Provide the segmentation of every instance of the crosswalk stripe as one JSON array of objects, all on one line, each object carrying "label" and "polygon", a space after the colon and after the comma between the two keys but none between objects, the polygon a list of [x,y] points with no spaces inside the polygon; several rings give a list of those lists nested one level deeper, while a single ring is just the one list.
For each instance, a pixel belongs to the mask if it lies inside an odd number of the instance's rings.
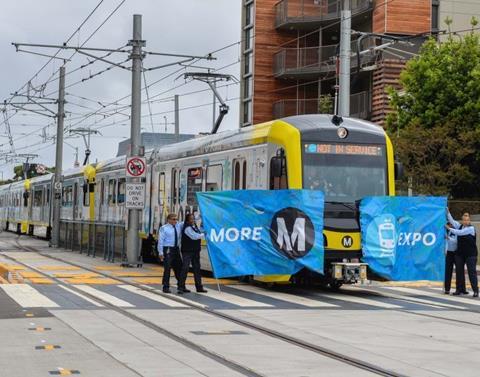
[{"label": "crosswalk stripe", "polygon": [[325,294],[315,293],[315,296],[318,296],[337,300],[344,301],[352,303],[360,304],[388,309],[395,309],[402,308],[401,306],[380,301],[356,296],[345,294],[339,294],[331,293]]},{"label": "crosswalk stripe", "polygon": [[55,308],[59,306],[47,297],[42,294],[30,285],[26,284],[12,284],[10,285],[0,285],[0,286],[5,292],[8,295],[14,300],[21,306],[25,308],[41,307],[45,308],[48,307]]},{"label": "crosswalk stripe", "polygon": [[87,285],[76,285],[75,287],[81,290],[86,293],[91,295],[104,301],[114,306],[121,307],[133,307],[135,306],[131,304],[114,296],[99,290]]},{"label": "crosswalk stripe", "polygon": [[150,300],[155,301],[161,303],[170,307],[184,308],[188,306],[178,302],[177,302],[156,294],[149,292],[137,287],[128,285],[119,285],[118,287],[128,291],[132,293],[137,294],[146,298]]},{"label": "crosswalk stripe", "polygon": [[[215,299],[221,301],[236,305],[242,307],[273,307],[273,305],[249,299],[229,293],[225,292],[226,291],[221,291],[210,289],[206,295],[206,297]],[[189,290],[193,291],[196,289],[192,286],[186,286]]]},{"label": "crosswalk stripe", "polygon": [[236,289],[250,293],[253,293],[267,296],[267,297],[276,299],[304,306],[311,307],[318,307],[316,308],[325,307],[329,307],[331,308],[339,306],[334,304],[323,302],[318,300],[314,300],[304,297],[291,294],[284,293],[282,292],[270,291],[247,285],[237,285],[235,286],[229,286],[229,288]]},{"label": "crosswalk stripe", "polygon": [[69,288],[63,285],[57,285],[61,288],[70,293],[75,295],[83,300],[84,300],[98,307],[103,307],[105,306],[89,298],[84,295]]},{"label": "crosswalk stripe", "polygon": [[[446,295],[442,295],[440,298],[440,296],[436,296],[436,298],[443,300],[450,301],[458,303],[468,304],[469,305],[480,306],[480,301],[475,300],[471,299],[469,301],[468,296],[464,297],[454,297]],[[424,296],[428,296],[428,292],[411,288],[399,287],[385,287],[388,289],[392,289],[397,288],[396,291],[413,294],[416,295]]]}]

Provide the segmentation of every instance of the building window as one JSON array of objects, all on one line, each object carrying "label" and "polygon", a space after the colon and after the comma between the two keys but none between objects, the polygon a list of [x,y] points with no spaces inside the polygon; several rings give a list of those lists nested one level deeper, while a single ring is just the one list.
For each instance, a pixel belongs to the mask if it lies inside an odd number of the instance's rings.
[{"label": "building window", "polygon": [[252,111],[252,101],[250,100],[245,100],[243,104],[243,123],[246,124],[250,124],[252,121],[251,117]]},{"label": "building window", "polygon": [[434,31],[438,30],[439,26],[439,0],[432,0],[432,9],[431,22],[432,30]]},{"label": "building window", "polygon": [[250,3],[245,6],[245,25],[249,26],[249,25],[253,24],[253,17],[254,7],[253,3]]},{"label": "building window", "polygon": [[246,29],[245,30],[244,36],[245,42],[244,40],[245,51],[247,51],[251,49],[252,47],[252,35],[253,29],[254,28],[250,27]]}]

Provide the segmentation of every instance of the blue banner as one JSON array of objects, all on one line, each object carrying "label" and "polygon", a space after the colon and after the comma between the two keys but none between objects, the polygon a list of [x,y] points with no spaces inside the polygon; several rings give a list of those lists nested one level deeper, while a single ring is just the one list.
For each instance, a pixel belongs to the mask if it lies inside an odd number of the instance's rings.
[{"label": "blue banner", "polygon": [[379,275],[387,279],[397,281],[409,281],[420,280],[443,281],[445,266],[445,232],[447,199],[443,197],[368,197],[361,200],[360,211],[360,218],[362,237],[363,261],[369,264],[369,268]]},{"label": "blue banner", "polygon": [[324,195],[321,191],[299,190],[243,190],[239,191],[229,191],[197,193],[203,225],[206,232],[207,246],[215,278],[248,275],[274,275],[293,274],[304,267],[322,273],[324,260],[323,237],[323,221]]}]

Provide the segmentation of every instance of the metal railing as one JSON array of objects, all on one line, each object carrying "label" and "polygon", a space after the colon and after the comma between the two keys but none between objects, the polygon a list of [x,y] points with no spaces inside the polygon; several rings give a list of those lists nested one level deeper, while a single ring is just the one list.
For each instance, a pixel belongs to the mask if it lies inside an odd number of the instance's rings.
[{"label": "metal railing", "polygon": [[[274,76],[279,77],[286,75],[301,75],[318,74],[336,71],[335,59],[339,48],[338,44],[333,45],[296,48],[283,48],[274,55]],[[351,67],[356,68],[358,64],[356,56],[357,48],[357,41],[353,41],[351,45],[352,56],[351,59]],[[367,53],[361,55],[360,60],[361,66],[372,62],[375,58],[375,54]],[[374,46],[375,42],[373,38],[369,38],[363,41],[362,46],[365,50]]]},{"label": "metal railing", "polygon": [[[275,25],[277,28],[289,26],[296,24],[310,23],[317,24],[326,21],[334,20],[340,18],[341,14],[343,0],[280,0],[275,6]],[[351,11],[353,16],[373,8],[373,0],[351,0]]]},{"label": "metal railing", "polygon": [[[325,111],[324,105],[322,105],[320,99],[288,99],[278,101],[273,104],[273,111],[274,119],[297,115],[310,114],[317,114],[321,113],[321,110]],[[355,118],[366,119],[368,118],[370,111],[369,95],[367,91],[364,91],[351,95],[350,100],[350,116]],[[329,113],[333,114],[333,102]]]},{"label": "metal railing", "polygon": [[66,249],[75,250],[93,257],[102,256],[104,260],[111,262],[115,262],[118,257],[122,262],[126,260],[126,234],[125,225],[121,224],[84,221],[64,220],[60,220],[60,246]]}]

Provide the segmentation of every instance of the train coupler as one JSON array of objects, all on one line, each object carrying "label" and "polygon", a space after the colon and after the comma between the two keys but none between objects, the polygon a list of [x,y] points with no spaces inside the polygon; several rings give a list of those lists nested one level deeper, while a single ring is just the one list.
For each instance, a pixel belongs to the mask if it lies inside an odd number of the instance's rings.
[{"label": "train coupler", "polygon": [[356,283],[359,281],[364,282],[367,278],[367,271],[368,263],[355,263],[341,262],[332,263],[332,278],[338,281],[341,281],[346,284],[351,284]]}]

